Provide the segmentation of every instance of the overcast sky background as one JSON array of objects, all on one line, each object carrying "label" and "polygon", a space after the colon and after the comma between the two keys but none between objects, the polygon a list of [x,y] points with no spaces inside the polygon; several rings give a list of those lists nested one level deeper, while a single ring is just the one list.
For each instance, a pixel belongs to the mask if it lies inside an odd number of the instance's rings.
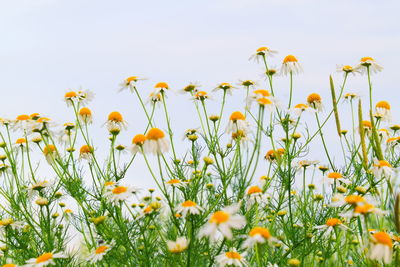
[{"label": "overcast sky background", "polygon": [[[147,96],[155,82],[167,81],[173,89],[179,89],[192,81],[200,81],[203,90],[209,91],[221,82],[237,83],[238,79],[248,79],[259,80],[261,88],[267,88],[261,75],[261,66],[247,60],[259,46],[267,46],[280,52],[272,61],[279,67],[283,57],[290,53],[296,55],[306,71],[295,78],[295,103],[302,102],[309,93],[316,92],[321,94],[330,107],[328,76],[333,73],[338,84],[343,76],[335,73],[336,64],[355,64],[363,56],[372,56],[385,67],[384,71],[373,77],[375,100],[389,100],[393,107],[394,122],[398,122],[400,101],[398,84],[400,55],[399,15],[400,1],[346,0],[329,1],[317,0],[278,0],[152,1],[16,0],[10,1],[0,0],[0,63],[1,101],[0,117],[15,118],[18,114],[38,112],[52,118],[61,124],[72,120],[73,115],[62,100],[64,93],[70,89],[89,89],[96,93],[96,97],[89,107],[94,111],[95,126],[92,131],[95,139],[107,138],[106,130],[101,127],[110,111],[119,110],[129,123],[129,131],[121,135],[121,143],[129,144],[132,136],[144,130],[144,116],[133,96],[127,92],[117,93],[118,85],[124,78],[134,75],[149,78],[138,86]],[[170,95],[168,99],[171,108],[172,120],[179,141],[184,129],[200,126],[193,122],[195,114],[187,96]],[[140,159],[135,168],[140,171],[132,175],[131,182],[143,186],[152,185]],[[350,78],[347,89],[367,96],[367,85],[365,77]],[[277,88],[279,98],[284,99],[288,94],[288,80],[278,77]],[[243,102],[239,97],[229,98],[228,112],[243,108]],[[215,95],[213,105],[215,111],[220,99],[220,95]],[[330,142],[329,146],[333,150],[337,148],[337,143]],[[343,110],[343,117],[348,118],[348,110]],[[98,141],[100,151],[105,142]]]}]

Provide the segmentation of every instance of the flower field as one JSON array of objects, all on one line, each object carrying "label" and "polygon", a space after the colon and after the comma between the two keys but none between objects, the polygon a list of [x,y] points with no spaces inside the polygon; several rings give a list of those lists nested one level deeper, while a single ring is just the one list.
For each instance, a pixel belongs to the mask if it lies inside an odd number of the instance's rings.
[{"label": "flower field", "polygon": [[[243,80],[233,83],[221,83],[212,88],[204,88],[198,83],[191,83],[181,88],[171,88],[167,82],[154,82],[154,88],[145,88],[142,77],[132,76],[123,80],[115,97],[133,97],[147,120],[145,125],[130,124],[120,112],[111,110],[103,125],[94,125],[95,110],[89,109],[91,101],[96,101],[90,90],[71,90],[65,93],[64,102],[74,119],[70,122],[58,122],[36,113],[0,119],[0,263],[3,267],[22,266],[236,266],[400,266],[400,198],[397,179],[399,161],[400,125],[392,123],[390,102],[373,98],[373,80],[384,68],[372,58],[364,57],[353,65],[337,66],[337,75],[326,78],[331,97],[323,99],[319,93],[311,92],[301,103],[296,103],[296,83],[303,71],[300,61],[291,54],[279,60],[277,52],[262,46],[249,58],[264,69],[260,81]],[[180,115],[172,113],[169,104],[175,93],[185,95],[198,117],[186,123],[187,132],[176,132],[173,118]],[[155,188],[140,188],[127,178],[131,174],[150,180]],[[352,79],[365,81],[364,91],[360,95],[348,90],[347,82]],[[94,127],[108,132],[108,145],[104,147],[93,132]],[[129,131],[132,141],[122,146],[121,133]],[[277,79],[286,81],[287,87],[277,89],[274,85]],[[137,171],[138,163],[147,168],[145,173]],[[218,113],[210,113],[210,106],[217,106]],[[228,105],[233,102],[236,107],[232,111]],[[322,156],[314,157],[316,148]],[[238,95],[244,95],[241,99],[232,100]],[[350,111],[344,114],[342,107]],[[281,64],[275,69],[272,64]]]}]

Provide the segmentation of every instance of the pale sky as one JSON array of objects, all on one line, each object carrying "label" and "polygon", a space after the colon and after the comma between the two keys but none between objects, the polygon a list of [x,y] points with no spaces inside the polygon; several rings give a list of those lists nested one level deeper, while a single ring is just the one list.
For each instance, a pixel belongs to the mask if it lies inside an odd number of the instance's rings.
[{"label": "pale sky", "polygon": [[[239,79],[259,80],[261,88],[267,88],[261,75],[261,66],[247,60],[259,46],[267,46],[280,52],[271,60],[278,67],[286,54],[296,55],[304,69],[304,74],[295,77],[295,102],[304,102],[304,98],[314,91],[321,94],[330,106],[328,76],[333,73],[338,83],[342,77],[335,73],[337,64],[355,64],[363,56],[372,56],[386,69],[373,77],[375,100],[389,100],[393,108],[394,122],[398,123],[400,99],[398,95],[398,62],[400,62],[399,1],[347,0],[326,1],[320,0],[256,0],[172,1],[28,0],[0,1],[0,75],[2,98],[0,117],[14,118],[17,114],[38,112],[52,118],[61,124],[72,119],[72,114],[61,98],[68,89],[88,89],[95,92],[96,97],[89,106],[95,113],[94,139],[106,138],[106,130],[100,127],[110,111],[119,110],[129,123],[129,131],[121,135],[121,142],[128,144],[132,136],[144,129],[144,116],[133,96],[127,92],[117,93],[118,85],[125,77],[134,75],[149,78],[138,87],[147,95],[154,84],[160,81],[168,82],[173,89],[179,89],[192,81],[200,81],[203,90],[209,91],[221,82],[237,83]],[[172,123],[178,129],[176,134],[179,141],[183,130],[199,126],[187,123],[193,121],[192,105],[186,96],[171,94],[168,99],[171,107]],[[367,96],[366,77],[350,78],[347,88]],[[288,91],[287,79],[277,78],[278,97],[285,99]],[[237,98],[230,98],[228,111],[242,108],[243,102]],[[217,94],[212,105],[216,108],[220,99]]]}]

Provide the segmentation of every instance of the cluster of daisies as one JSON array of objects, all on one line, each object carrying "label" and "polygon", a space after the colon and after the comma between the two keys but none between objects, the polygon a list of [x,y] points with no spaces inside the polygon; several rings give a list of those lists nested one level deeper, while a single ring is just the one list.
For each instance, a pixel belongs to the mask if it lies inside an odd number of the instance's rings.
[{"label": "cluster of daisies", "polygon": [[[121,81],[120,91],[127,90],[132,93],[148,119],[146,130],[134,133],[129,146],[116,144],[121,132],[128,130],[128,123],[119,111],[110,112],[104,123],[111,143],[110,153],[102,163],[98,156],[98,149],[89,134],[90,125],[94,123],[92,110],[87,106],[94,97],[91,91],[69,91],[64,94],[64,102],[74,111],[75,119],[59,127],[54,121],[37,113],[19,115],[14,119],[1,119],[0,147],[4,153],[0,157],[0,171],[4,187],[0,192],[0,245],[2,267],[23,266],[122,266],[121,262],[135,266],[170,265],[185,266],[316,266],[325,262],[329,265],[341,266],[360,265],[399,264],[400,198],[396,176],[399,161],[400,125],[392,124],[391,104],[383,99],[373,106],[371,76],[384,69],[372,57],[363,57],[357,65],[340,65],[336,70],[344,74],[344,81],[337,94],[331,77],[333,110],[329,113],[320,94],[311,92],[302,103],[293,103],[293,77],[304,71],[295,55],[285,56],[279,69],[269,67],[269,60],[278,52],[262,46],[250,57],[264,66],[265,89],[253,80],[241,80],[235,85],[224,82],[212,88],[211,93],[201,90],[200,83],[190,83],[178,91],[189,96],[200,120],[183,134],[190,147],[182,156],[176,150],[171,118],[168,112],[167,97],[173,91],[167,82],[159,82],[142,98],[143,91],[137,87],[147,79],[133,75]],[[369,116],[363,118],[361,95],[343,92],[350,75],[368,75],[369,101]],[[129,184],[125,178],[129,168],[135,169],[138,158],[148,168],[148,174],[159,188],[146,191]],[[323,128],[333,114],[338,131],[340,150],[329,153]],[[281,76],[291,76],[288,104],[278,99],[272,80]],[[39,151],[56,177],[52,179],[40,178],[37,164],[32,161],[34,151]],[[337,108],[342,101],[350,107],[353,115],[351,131],[343,130]],[[318,143],[330,164],[305,159],[311,143]],[[244,106],[227,113],[224,104],[240,90],[245,94]],[[208,100],[223,92],[220,113],[208,115]],[[313,115],[317,129],[313,134],[304,123],[305,112]],[[332,154],[344,154],[344,166],[339,168],[332,159]],[[155,125],[154,112],[162,112],[165,117],[164,125]],[[80,239],[73,249],[67,249],[67,244],[72,235]],[[35,257],[21,254],[23,249],[35,251]],[[29,234],[29,244],[19,245],[25,234]],[[354,105],[358,105],[358,117],[354,117]],[[121,159],[121,151],[131,151]]]}]

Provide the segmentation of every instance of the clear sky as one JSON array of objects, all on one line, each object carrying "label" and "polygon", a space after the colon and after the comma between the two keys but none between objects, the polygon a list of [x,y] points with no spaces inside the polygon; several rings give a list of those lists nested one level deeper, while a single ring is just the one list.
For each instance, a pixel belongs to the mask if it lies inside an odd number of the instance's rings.
[{"label": "clear sky", "polygon": [[[372,56],[385,67],[383,72],[373,77],[374,93],[377,100],[389,100],[393,107],[395,123],[399,114],[398,79],[400,56],[399,11],[400,1],[350,0],[325,1],[321,0],[258,0],[171,1],[34,0],[0,0],[0,61],[1,103],[0,116],[14,118],[17,114],[38,112],[62,123],[72,119],[72,115],[61,98],[67,89],[89,89],[95,92],[96,98],[89,106],[94,110],[96,126],[95,138],[105,138],[106,130],[100,127],[110,111],[117,110],[123,113],[130,126],[129,131],[122,136],[122,142],[129,143],[132,136],[144,129],[144,117],[131,94],[127,92],[117,93],[118,85],[125,77],[135,75],[149,78],[139,87],[147,93],[157,81],[167,81],[172,88],[179,89],[191,81],[199,81],[207,91],[215,87],[217,83],[226,82],[236,83],[240,79],[250,79],[259,80],[263,88],[262,67],[247,59],[259,46],[267,46],[280,52],[273,60],[278,67],[284,55],[295,54],[302,63],[305,73],[295,78],[295,102],[304,102],[305,96],[312,92],[318,92],[325,98],[329,97],[328,76],[333,73],[338,83],[342,77],[335,73],[336,64],[355,64],[363,56]],[[169,95],[173,123],[181,130],[197,126],[186,124],[194,115],[190,103],[185,96]],[[349,89],[367,95],[365,78],[354,78],[349,81]],[[283,100],[287,94],[287,80],[280,78],[277,83],[279,95]],[[233,97],[228,107],[232,110],[243,105],[243,101]],[[220,99],[216,97],[214,106]]]}]

